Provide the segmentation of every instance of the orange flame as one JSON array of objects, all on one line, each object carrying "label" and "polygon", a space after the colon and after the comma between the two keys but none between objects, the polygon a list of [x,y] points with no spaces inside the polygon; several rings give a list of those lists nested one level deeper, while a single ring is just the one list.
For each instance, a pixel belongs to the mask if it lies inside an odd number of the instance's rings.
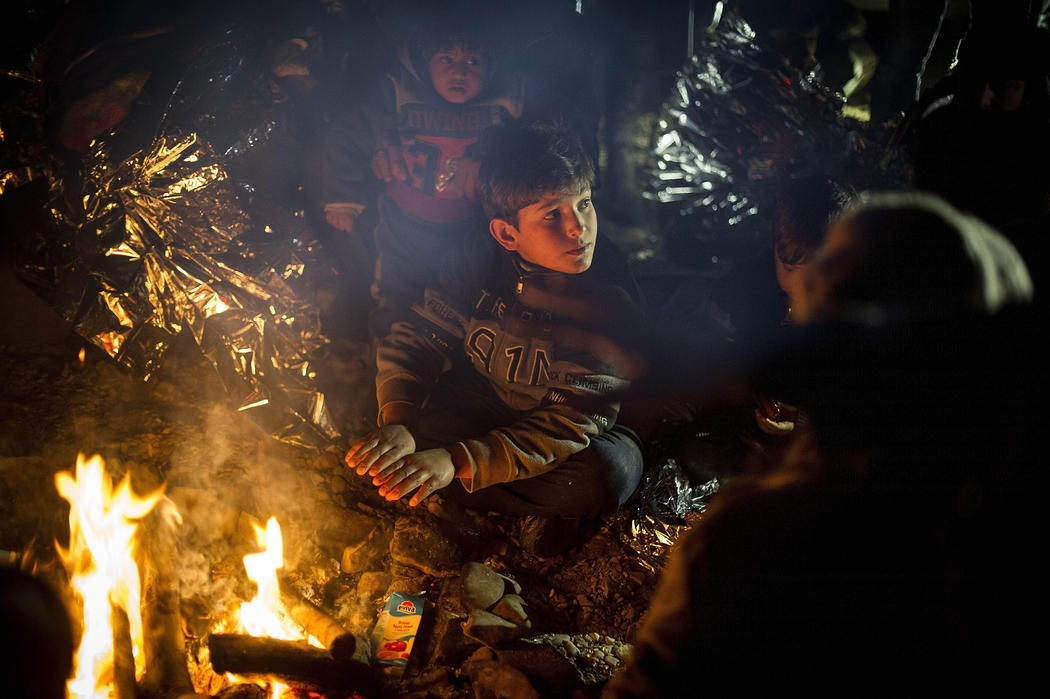
[{"label": "orange flame", "polygon": [[[280,527],[275,517],[270,517],[264,528],[253,523],[257,545],[263,549],[260,553],[244,555],[243,562],[248,576],[257,586],[257,594],[251,601],[241,605],[239,612],[239,628],[253,636],[261,636],[289,640],[296,640],[306,638],[302,628],[284,612],[276,571],[283,567],[283,539]],[[278,699],[287,686],[275,680],[271,685],[271,699]],[[316,639],[309,637],[309,641],[317,645],[321,645]]]},{"label": "orange flame", "polygon": [[139,578],[137,566],[132,556],[132,544],[137,525],[134,521],[144,518],[163,496],[163,488],[140,498],[131,491],[129,477],[125,476],[115,490],[105,471],[102,459],[96,455],[86,462],[82,454],[77,457],[75,473],[63,472],[56,474],[55,483],[59,494],[70,503],[70,549],[58,548],[75,590],[83,602],[84,629],[82,639],[75,658],[76,672],[67,685],[70,697],[109,697],[113,662],[113,639],[110,621],[112,603],[124,609],[130,621],[137,675],[141,675],[143,662]]},{"label": "orange flame", "polygon": [[281,530],[276,518],[270,517],[264,529],[253,523],[257,544],[263,548],[261,552],[244,556],[243,561],[248,576],[257,586],[257,593],[254,599],[240,607],[239,620],[244,630],[250,635],[292,640],[302,638],[302,634],[294,623],[283,613],[276,571],[283,567],[283,540]]}]

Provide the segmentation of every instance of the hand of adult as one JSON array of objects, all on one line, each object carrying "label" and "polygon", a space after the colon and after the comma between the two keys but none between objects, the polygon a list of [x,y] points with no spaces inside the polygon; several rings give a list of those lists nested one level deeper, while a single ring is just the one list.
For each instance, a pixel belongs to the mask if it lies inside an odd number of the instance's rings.
[{"label": "hand of adult", "polygon": [[352,212],[346,211],[326,211],[326,219],[328,224],[341,231],[349,233],[352,232],[355,216]]},{"label": "hand of adult", "polygon": [[416,506],[434,492],[449,485],[455,476],[455,468],[448,450],[436,448],[417,452],[400,460],[374,477],[373,484],[379,486],[379,494],[390,501],[395,501],[411,492],[416,491],[409,502],[409,506]]},{"label": "hand of adult", "polygon": [[478,176],[480,161],[465,157],[455,160],[455,173],[450,183],[459,196],[472,201],[477,198],[478,182]]},{"label": "hand of adult", "polygon": [[408,178],[407,164],[401,146],[384,140],[373,154],[372,163],[373,174],[380,180],[389,183],[395,180],[404,181]]},{"label": "hand of adult", "polygon": [[374,476],[404,457],[415,452],[415,441],[409,430],[401,424],[385,425],[364,439],[351,446],[345,457],[345,463],[359,475],[366,475]]}]

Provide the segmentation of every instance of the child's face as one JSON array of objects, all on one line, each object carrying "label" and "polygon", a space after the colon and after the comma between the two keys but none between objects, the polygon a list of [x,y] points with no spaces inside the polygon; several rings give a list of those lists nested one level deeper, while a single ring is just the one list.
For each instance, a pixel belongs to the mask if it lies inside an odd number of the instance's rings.
[{"label": "child's face", "polygon": [[589,269],[593,259],[597,232],[597,218],[589,187],[582,191],[568,192],[553,192],[546,194],[538,201],[518,211],[518,222],[516,226],[501,219],[493,219],[489,229],[498,242],[508,250],[516,251],[525,261],[555,271],[577,275]]},{"label": "child's face", "polygon": [[458,104],[466,103],[476,97],[484,87],[485,71],[485,58],[480,54],[469,50],[459,45],[438,52],[429,59],[430,76],[434,88],[442,98],[451,103]]}]

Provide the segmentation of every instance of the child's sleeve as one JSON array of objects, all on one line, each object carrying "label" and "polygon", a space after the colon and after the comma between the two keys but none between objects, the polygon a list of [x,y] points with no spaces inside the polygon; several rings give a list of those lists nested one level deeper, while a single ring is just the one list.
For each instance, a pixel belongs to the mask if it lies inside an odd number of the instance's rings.
[{"label": "child's sleeve", "polygon": [[419,320],[396,322],[378,349],[376,386],[379,411],[379,424],[402,424],[411,429],[419,417],[420,411],[442,372],[449,368],[454,351],[461,346],[466,321],[462,313],[440,299],[432,289],[427,288],[423,306],[414,308],[415,313],[423,317]]},{"label": "child's sleeve", "polygon": [[608,430],[615,424],[619,407],[613,396],[621,394],[629,385],[628,380],[618,377],[612,367],[581,363],[585,358],[580,356],[577,361],[565,359],[552,363],[548,370],[552,381],[540,406],[513,424],[493,430],[477,438],[462,441],[448,446],[458,473],[473,473],[471,480],[463,479],[463,485],[469,492],[495,484],[533,477],[548,471],[589,446],[592,438]]}]

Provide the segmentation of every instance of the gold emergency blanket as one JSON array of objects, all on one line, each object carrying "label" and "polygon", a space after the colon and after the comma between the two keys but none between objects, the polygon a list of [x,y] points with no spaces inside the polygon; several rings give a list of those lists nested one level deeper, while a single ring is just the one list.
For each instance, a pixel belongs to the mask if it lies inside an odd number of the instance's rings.
[{"label": "gold emergency blanket", "polygon": [[304,272],[308,248],[277,235],[269,224],[253,222],[238,199],[239,194],[210,145],[195,133],[161,136],[147,149],[113,163],[105,141],[97,141],[86,156],[82,203],[84,215],[77,231],[77,245],[85,250],[79,257],[91,283],[73,321],[75,330],[146,380],[154,373],[175,335],[189,332],[217,370],[238,410],[247,411],[279,440],[316,445],[336,437],[323,394],[316,388],[311,356],[326,343],[320,332],[318,311],[293,288]]}]

